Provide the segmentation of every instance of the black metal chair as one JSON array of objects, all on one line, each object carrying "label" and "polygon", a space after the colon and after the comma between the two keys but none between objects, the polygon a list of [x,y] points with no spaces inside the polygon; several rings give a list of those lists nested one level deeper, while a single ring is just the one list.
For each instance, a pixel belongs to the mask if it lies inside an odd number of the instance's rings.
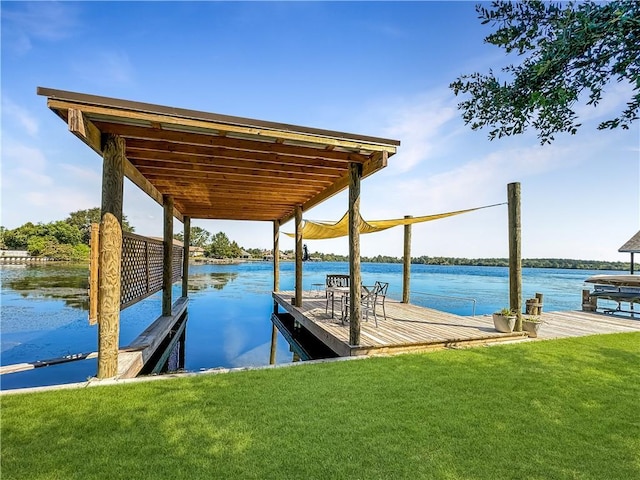
[{"label": "black metal chair", "polygon": [[376,321],[376,327],[377,325],[376,305],[381,305],[383,310],[383,316],[386,321],[386,316],[385,301],[387,294],[389,283],[376,281],[372,294],[373,294],[373,311],[374,317]]},{"label": "black metal chair", "polygon": [[[375,288],[370,289],[363,285],[361,292],[361,303],[362,311],[364,314],[364,320],[368,322],[369,313],[372,313],[374,317],[376,327],[378,326],[375,311]],[[350,295],[343,295],[341,303],[342,323],[349,321]]]},{"label": "black metal chair", "polygon": [[350,276],[343,274],[327,274],[326,277],[326,287],[325,292],[326,302],[325,313],[328,313],[329,300],[331,300],[332,308],[332,313],[333,315],[334,291],[330,289],[333,287],[349,287],[350,283]]}]

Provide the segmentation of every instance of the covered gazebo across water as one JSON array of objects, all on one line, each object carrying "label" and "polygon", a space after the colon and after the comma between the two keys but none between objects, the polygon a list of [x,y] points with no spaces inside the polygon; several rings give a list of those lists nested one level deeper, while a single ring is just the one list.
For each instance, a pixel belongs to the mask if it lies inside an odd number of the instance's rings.
[{"label": "covered gazebo across water", "polygon": [[625,244],[620,247],[618,251],[622,253],[630,253],[630,273],[634,274],[634,253],[640,253],[640,230],[635,235],[630,238]]},{"label": "covered gazebo across water", "polygon": [[[295,306],[302,306],[302,213],[343,190],[349,189],[349,218],[350,296],[359,299],[361,285],[359,227],[360,181],[385,167],[389,157],[396,153],[399,141],[130,101],[38,87],[38,94],[47,97],[47,106],[66,123],[70,131],[103,158],[101,225],[94,237],[90,316],[99,323],[98,378],[135,375],[155,352],[163,338],[185,314],[187,303],[188,251],[191,218],[260,221],[272,221],[274,237],[274,292],[279,290],[278,238],[280,225],[294,218],[296,235],[296,259]],[[124,176],[164,207],[164,236],[161,244],[145,237],[123,234],[121,230]],[[159,290],[163,291],[162,316],[145,331],[137,343],[124,351],[119,350],[119,320],[120,310]],[[350,344],[359,345],[361,312],[359,302],[351,302]],[[185,247],[172,245],[174,217],[184,224]],[[171,285],[182,277],[182,297],[172,302]]]}]

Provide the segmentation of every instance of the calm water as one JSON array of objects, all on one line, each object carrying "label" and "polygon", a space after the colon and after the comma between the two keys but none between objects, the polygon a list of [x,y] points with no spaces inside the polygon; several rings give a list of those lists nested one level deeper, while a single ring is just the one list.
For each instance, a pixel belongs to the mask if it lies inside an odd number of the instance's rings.
[{"label": "calm water", "polygon": [[[272,301],[272,268],[269,262],[254,262],[235,265],[200,265],[191,267],[189,316],[187,325],[185,368],[191,371],[216,367],[231,367],[265,365],[269,363]],[[38,266],[0,266],[2,286],[0,301],[0,363],[4,365],[52,358],[97,350],[97,327],[87,325],[87,266],[59,265]],[[490,313],[508,304],[508,273],[506,268],[413,265],[411,281],[412,303],[431,307],[463,315],[472,315],[474,298],[476,315]],[[549,269],[523,269],[523,296],[530,299],[537,292],[545,293],[544,306],[546,311],[580,309],[583,280],[592,274],[617,272]],[[1,376],[1,389],[83,381],[96,373],[96,360],[86,360]],[[161,296],[157,294],[121,312],[120,345],[127,345],[161,314]],[[362,264],[363,284],[372,284],[377,280],[390,282],[389,296],[400,299],[402,287],[402,266],[398,264]],[[303,285],[308,291],[313,283],[323,283],[326,273],[348,273],[348,263],[310,262],[304,264]],[[281,263],[281,290],[294,290],[294,263]],[[278,336],[277,363],[291,362],[292,355],[284,338]],[[174,290],[176,298],[180,294],[177,285]]]}]

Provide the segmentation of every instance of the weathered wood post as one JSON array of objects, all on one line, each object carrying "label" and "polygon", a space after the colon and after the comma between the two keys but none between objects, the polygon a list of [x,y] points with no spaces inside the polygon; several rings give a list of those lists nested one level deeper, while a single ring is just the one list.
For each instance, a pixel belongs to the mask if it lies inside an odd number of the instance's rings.
[{"label": "weathered wood post", "polygon": [[102,379],[116,376],[118,365],[119,333],[121,270],[122,235],[120,224],[114,215],[108,212],[103,216],[100,228],[100,249],[98,322],[99,326],[98,353],[98,378]]},{"label": "weathered wood post", "polygon": [[[410,299],[410,280],[411,258],[411,242],[412,224],[404,224],[404,245],[403,268],[403,286],[402,303],[409,303]],[[408,215],[403,218],[409,219],[413,217]]]},{"label": "weathered wood post", "polygon": [[295,306],[300,307],[302,306],[302,294],[303,284],[302,282],[303,274],[302,270],[303,266],[302,257],[303,253],[302,220],[302,208],[299,204],[295,209]]},{"label": "weathered wood post", "polygon": [[163,284],[162,307],[162,316],[171,316],[172,302],[172,271],[173,249],[173,219],[174,201],[172,196],[168,195],[163,195],[164,225],[163,252]]},{"label": "weathered wood post", "polygon": [[535,295],[536,303],[536,315],[542,315],[543,309],[543,302],[544,294],[540,293],[536,293]]},{"label": "weathered wood post", "polygon": [[[279,234],[280,220],[274,220],[273,225],[273,285],[273,289],[276,293],[280,288],[279,276],[280,278],[279,269]],[[274,305],[277,309],[277,302],[274,301]]]},{"label": "weathered wood post", "polygon": [[115,135],[108,135],[104,138],[103,153],[103,166],[99,265],[98,340],[98,369],[97,376],[101,379],[117,376],[118,362],[121,275],[122,241],[121,221],[122,217],[125,150],[125,140]]},{"label": "weathered wood post", "polygon": [[[279,291],[279,228],[280,224],[279,220],[273,220],[273,291],[275,292]],[[274,365],[276,361],[277,341],[277,327],[272,323],[270,357],[269,364]],[[278,314],[278,303],[274,300],[273,314]]]},{"label": "weathered wood post", "polygon": [[349,260],[350,282],[350,300],[349,304],[350,326],[350,345],[360,345],[361,321],[361,270],[360,247],[360,186],[362,174],[362,165],[358,163],[352,162],[349,166]]},{"label": "weathered wood post", "polygon": [[508,184],[508,202],[509,246],[509,304],[511,310],[517,312],[517,317],[514,331],[522,331],[522,278],[521,255],[521,212],[520,207],[521,191],[519,182]]},{"label": "weathered wood post", "polygon": [[184,216],[183,221],[183,239],[184,243],[183,248],[183,261],[182,268],[183,272],[182,283],[182,296],[187,298],[188,294],[188,288],[189,266],[190,242],[190,216]]}]

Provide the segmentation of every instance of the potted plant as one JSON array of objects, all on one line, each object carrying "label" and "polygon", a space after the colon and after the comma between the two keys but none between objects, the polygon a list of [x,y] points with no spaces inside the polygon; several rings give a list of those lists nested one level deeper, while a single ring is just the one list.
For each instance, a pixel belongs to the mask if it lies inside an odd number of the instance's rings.
[{"label": "potted plant", "polygon": [[493,320],[495,328],[500,332],[507,333],[512,332],[515,324],[516,318],[517,317],[516,313],[508,308],[504,308],[497,312],[493,313]]},{"label": "potted plant", "polygon": [[527,317],[523,317],[522,322],[523,330],[527,332],[529,337],[536,338],[538,335],[538,331],[543,322],[540,317],[536,316],[531,316]]}]

